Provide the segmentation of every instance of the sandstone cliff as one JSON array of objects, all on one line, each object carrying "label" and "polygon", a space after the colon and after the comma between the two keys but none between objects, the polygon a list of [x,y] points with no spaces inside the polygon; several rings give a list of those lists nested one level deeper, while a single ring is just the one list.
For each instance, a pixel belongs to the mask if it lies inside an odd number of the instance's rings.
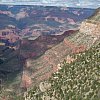
[{"label": "sandstone cliff", "polygon": [[[100,13],[97,12],[96,15],[92,16],[92,18],[90,19],[85,20],[87,21],[82,22],[81,27],[80,25],[80,30],[77,32],[68,36],[66,36],[62,42],[56,45],[50,49],[45,52],[44,55],[40,56],[38,59],[34,60],[32,59],[26,60],[25,70],[23,71],[27,72],[28,77],[31,77],[31,81],[33,82],[30,86],[38,83],[49,78],[50,77],[52,73],[56,72],[59,68],[59,64],[65,60],[68,60],[68,55],[75,53],[78,53],[83,52],[88,49],[96,43],[96,41],[99,41],[100,37],[100,27],[99,29],[100,25],[99,21],[100,19]],[[25,85],[21,85],[22,87]],[[95,17],[98,16],[98,18]],[[72,59],[71,62],[73,59],[72,57]]]},{"label": "sandstone cliff", "polygon": [[99,36],[100,36],[100,22],[92,20],[87,20],[83,22],[82,23],[80,27],[80,33],[87,33],[85,34],[90,35],[94,37]]}]

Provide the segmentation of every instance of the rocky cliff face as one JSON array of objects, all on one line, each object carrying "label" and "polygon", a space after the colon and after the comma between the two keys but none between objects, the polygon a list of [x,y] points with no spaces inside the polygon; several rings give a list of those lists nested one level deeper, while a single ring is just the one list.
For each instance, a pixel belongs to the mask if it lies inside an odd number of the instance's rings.
[{"label": "rocky cliff face", "polygon": [[[80,36],[80,33],[76,33],[76,35],[71,37],[70,35],[70,37],[66,37],[63,42],[62,42],[54,47],[46,51],[42,56],[35,60],[31,59],[30,60],[26,60],[26,64],[27,63],[25,67],[25,70],[23,70],[29,74],[27,74],[29,78],[30,76],[31,78],[31,82],[32,80],[33,84],[36,84],[40,82],[49,78],[52,74],[53,73],[57,71],[58,69],[59,71],[59,67],[60,63],[64,61],[65,59],[67,62],[69,54],[78,53],[83,52],[89,48],[93,45],[93,38],[90,36],[87,37],[87,33],[86,35],[82,34]],[[24,77],[25,72],[23,75]],[[95,42],[97,40],[96,38]],[[31,83],[30,87],[32,85]],[[27,81],[28,83],[28,80]]]},{"label": "rocky cliff face", "polygon": [[98,8],[94,14],[88,19],[84,21],[83,21],[80,27],[80,33],[86,33],[88,35],[92,35],[90,36],[96,37],[100,36],[100,8]]},{"label": "rocky cliff face", "polygon": [[80,33],[86,33],[87,35],[91,35],[95,37],[98,36],[100,36],[100,22],[95,21],[91,20],[87,20],[83,22],[82,23],[80,27]]},{"label": "rocky cliff face", "polygon": [[[94,15],[92,20],[88,19],[86,21],[82,22],[81,27],[80,25],[80,30],[71,35],[65,37],[64,40],[57,45],[56,45],[50,49],[45,52],[42,56],[35,60],[32,59],[26,60],[26,63],[25,70],[23,71],[27,72],[27,77],[31,77],[31,82],[30,86],[34,84],[36,84],[44,80],[48,79],[51,75],[53,73],[60,69],[59,68],[60,63],[64,61],[64,60],[68,61],[70,60],[70,62],[75,59],[71,58],[71,59],[67,59],[70,58],[70,54],[83,52],[88,49],[96,43],[96,41],[99,41],[100,37],[99,38],[100,34],[100,23],[96,20],[95,22],[94,17]],[[24,85],[26,81],[27,84],[26,80],[22,83],[24,83],[22,86],[24,86]],[[96,14],[99,16],[100,16],[100,13]],[[24,76],[25,72],[23,75]]]}]

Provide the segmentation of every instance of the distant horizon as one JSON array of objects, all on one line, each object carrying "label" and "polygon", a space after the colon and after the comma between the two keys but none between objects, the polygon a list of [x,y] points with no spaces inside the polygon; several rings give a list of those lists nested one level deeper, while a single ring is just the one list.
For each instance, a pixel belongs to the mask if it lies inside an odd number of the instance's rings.
[{"label": "distant horizon", "polygon": [[54,6],[56,5],[49,5],[43,4],[45,5],[41,4],[14,4],[10,3],[12,4],[8,3],[9,4],[5,3],[0,3],[0,5],[5,6],[42,6],[47,7],[45,6],[50,7],[60,7],[71,8],[75,8],[88,9],[96,9],[100,8],[100,7],[88,8],[90,7],[81,7],[69,6],[58,5]]},{"label": "distant horizon", "polygon": [[83,0],[85,1],[79,0],[0,0],[0,4],[5,5],[35,5],[40,6],[38,5],[43,6],[51,6],[64,7],[68,7],[83,8],[88,8],[95,9],[100,7],[100,0],[94,0],[96,1],[92,0]]}]

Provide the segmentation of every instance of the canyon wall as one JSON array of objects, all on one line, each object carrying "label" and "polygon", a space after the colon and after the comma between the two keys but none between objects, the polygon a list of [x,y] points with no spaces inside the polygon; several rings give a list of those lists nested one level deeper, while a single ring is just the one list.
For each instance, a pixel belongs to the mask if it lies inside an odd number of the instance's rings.
[{"label": "canyon wall", "polygon": [[80,27],[80,33],[86,33],[88,35],[96,36],[100,36],[100,22],[99,22],[92,20],[85,20],[87,21],[83,21]]}]

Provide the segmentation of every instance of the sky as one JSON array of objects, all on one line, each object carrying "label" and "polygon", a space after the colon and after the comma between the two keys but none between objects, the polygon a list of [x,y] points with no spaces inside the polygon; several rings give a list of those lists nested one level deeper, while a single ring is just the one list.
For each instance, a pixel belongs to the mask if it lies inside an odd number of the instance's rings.
[{"label": "sky", "polygon": [[96,8],[100,7],[100,0],[0,0],[0,4],[7,4],[22,5],[37,5],[52,6],[59,6],[74,7],[89,8]]}]

